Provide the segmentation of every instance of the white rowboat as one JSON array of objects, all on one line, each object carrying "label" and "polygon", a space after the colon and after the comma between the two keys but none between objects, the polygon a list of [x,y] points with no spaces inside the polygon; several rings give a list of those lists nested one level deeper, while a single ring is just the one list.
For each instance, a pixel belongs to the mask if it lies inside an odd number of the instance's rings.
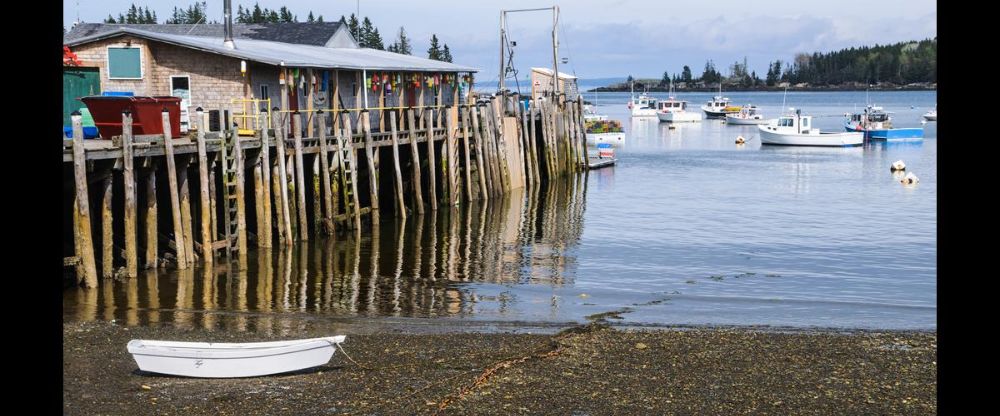
[{"label": "white rowboat", "polygon": [[345,336],[329,337],[271,342],[247,343],[217,343],[132,340],[127,344],[127,348],[142,371],[188,377],[217,378],[251,377],[289,372],[322,365],[328,362],[340,344],[345,341]]}]

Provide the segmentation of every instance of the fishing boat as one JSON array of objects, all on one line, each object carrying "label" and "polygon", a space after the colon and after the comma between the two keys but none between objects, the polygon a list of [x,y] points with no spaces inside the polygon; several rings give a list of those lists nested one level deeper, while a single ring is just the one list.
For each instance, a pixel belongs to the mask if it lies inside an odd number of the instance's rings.
[{"label": "fishing boat", "polygon": [[127,344],[128,352],[132,354],[140,370],[148,372],[188,377],[215,378],[253,377],[294,371],[319,366],[328,362],[336,350],[345,340],[345,336],[328,337],[270,342],[246,343],[218,343],[133,340]]},{"label": "fishing boat", "polygon": [[628,106],[632,117],[655,117],[656,115],[657,100],[646,93],[645,91],[636,97],[634,93],[634,82],[631,87],[632,90],[630,100]]},{"label": "fishing boat", "polygon": [[615,156],[613,147],[607,143],[599,143],[596,147],[597,152],[588,152],[588,156],[587,167],[590,169],[597,169],[605,167],[612,166],[617,162],[617,158]]},{"label": "fishing boat", "polygon": [[758,125],[761,143],[771,145],[804,146],[836,146],[838,147],[863,145],[864,135],[860,132],[840,132],[836,133],[822,132],[816,128],[812,128],[812,116],[801,116],[801,110],[796,110],[794,115],[782,116],[765,125]]},{"label": "fishing boat", "polygon": [[861,112],[857,112],[851,115],[845,123],[845,131],[860,132],[864,133],[866,139],[902,140],[905,139],[923,139],[923,128],[893,128],[891,118],[888,112],[884,111],[882,107],[869,105]]},{"label": "fishing boat", "polygon": [[741,108],[741,109],[738,113],[730,114],[726,114],[726,124],[743,125],[766,124],[768,121],[758,111],[758,107],[749,104]]},{"label": "fishing boat", "polygon": [[620,121],[614,120],[608,120],[607,115],[598,115],[590,107],[584,107],[585,133],[587,144],[595,144],[606,143],[618,146],[623,145],[624,131]]},{"label": "fishing boat", "polygon": [[929,121],[936,121],[937,119],[937,115],[936,108],[934,109],[929,111],[922,116],[924,120]]},{"label": "fishing boat", "polygon": [[700,112],[691,112],[687,111],[688,102],[683,100],[676,100],[673,94],[673,84],[671,81],[670,88],[667,100],[657,102],[657,110],[656,115],[661,122],[698,122],[702,120]]},{"label": "fishing boat", "polygon": [[738,113],[741,109],[740,107],[730,105],[730,99],[722,96],[721,84],[720,82],[719,91],[719,95],[712,97],[714,98],[701,107],[705,113],[707,118],[723,118],[728,114]]}]

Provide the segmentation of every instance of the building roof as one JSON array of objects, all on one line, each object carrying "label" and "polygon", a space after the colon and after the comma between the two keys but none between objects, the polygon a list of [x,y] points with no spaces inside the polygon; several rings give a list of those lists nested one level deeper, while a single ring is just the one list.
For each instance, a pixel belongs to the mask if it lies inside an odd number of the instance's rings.
[{"label": "building roof", "polygon": [[[233,39],[253,39],[320,46],[325,45],[341,26],[342,22],[335,22],[246,24],[233,24]],[[224,24],[117,24],[95,23],[81,23],[73,27],[64,37],[65,43],[96,35],[114,32],[121,28],[129,28],[164,34],[216,37],[224,37]]]},{"label": "building roof", "polygon": [[236,48],[231,50],[223,45],[223,36],[200,36],[169,34],[137,29],[126,25],[119,25],[114,30],[91,35],[64,42],[71,47],[121,35],[129,35],[225,56],[279,66],[292,67],[369,70],[444,72],[478,72],[477,68],[458,65],[451,63],[367,48],[339,48],[299,44],[244,38],[235,40]]},{"label": "building roof", "polygon": [[[537,72],[547,76],[551,77],[553,73],[553,69],[532,67],[531,69],[533,72]],[[559,71],[559,79],[577,79],[577,76],[567,74]]]}]

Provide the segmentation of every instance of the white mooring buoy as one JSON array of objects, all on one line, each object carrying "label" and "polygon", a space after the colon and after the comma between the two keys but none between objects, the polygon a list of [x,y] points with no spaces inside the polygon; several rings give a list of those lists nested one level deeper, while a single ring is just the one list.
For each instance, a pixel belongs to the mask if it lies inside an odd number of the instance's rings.
[{"label": "white mooring buoy", "polygon": [[898,160],[894,162],[893,162],[890,168],[891,171],[902,171],[906,169],[906,167],[903,161],[902,160]]},{"label": "white mooring buoy", "polygon": [[907,173],[907,174],[900,182],[905,185],[914,185],[918,183],[919,183],[919,181],[918,177],[911,172],[912,173]]},{"label": "white mooring buoy", "polygon": [[736,137],[735,143],[738,144],[743,144],[746,142],[745,138],[741,135],[740,135]]}]

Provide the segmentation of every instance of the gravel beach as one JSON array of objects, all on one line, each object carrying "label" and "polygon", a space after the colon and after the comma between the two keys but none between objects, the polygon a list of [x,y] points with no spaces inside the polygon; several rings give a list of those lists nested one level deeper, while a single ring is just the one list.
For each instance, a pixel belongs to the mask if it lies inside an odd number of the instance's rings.
[{"label": "gravel beach", "polygon": [[780,330],[751,328],[695,328],[644,330],[618,330],[600,321],[551,334],[485,333],[369,334],[349,335],[344,347],[351,359],[338,351],[327,365],[291,374],[241,379],[197,379],[163,376],[140,372],[124,345],[135,338],[225,342],[239,342],[327,336],[331,331],[316,326],[290,337],[257,333],[178,328],[173,326],[127,327],[109,321],[63,323],[64,378],[63,383],[64,415],[130,414],[241,415],[432,414],[586,414],[935,414],[937,410],[936,332],[903,332]]}]

